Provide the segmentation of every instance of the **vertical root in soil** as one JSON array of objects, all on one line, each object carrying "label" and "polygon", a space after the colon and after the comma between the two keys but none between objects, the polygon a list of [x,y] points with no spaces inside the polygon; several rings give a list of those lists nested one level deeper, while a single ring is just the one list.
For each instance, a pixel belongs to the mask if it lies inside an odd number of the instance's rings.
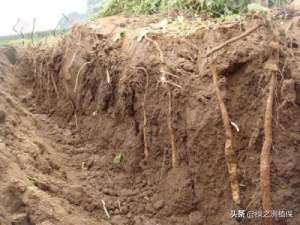
[{"label": "vertical root in soil", "polygon": [[175,141],[175,137],[172,125],[172,93],[169,87],[168,89],[168,109],[167,118],[168,126],[170,137],[171,146],[172,152],[172,166],[173,168],[176,167],[177,163],[177,150]]},{"label": "vertical root in soil", "polygon": [[77,74],[76,77],[74,89],[74,93],[78,92],[77,91],[79,79],[79,77],[81,73],[81,72],[85,66],[91,63],[92,62],[87,62],[83,63],[79,69]]},{"label": "vertical root in soil", "polygon": [[42,82],[43,78],[43,61],[41,61],[38,72],[38,77],[39,77],[38,82],[38,86],[42,91],[43,84],[43,80]]},{"label": "vertical root in soil", "polygon": [[53,75],[53,73],[50,74],[51,79],[55,92],[57,96],[58,99],[59,95],[58,89],[55,82]]},{"label": "vertical root in soil", "polygon": [[143,108],[143,130],[144,148],[144,154],[145,160],[148,160],[149,156],[149,151],[147,133],[147,122],[146,105],[147,95],[148,91],[149,81],[149,75],[146,69],[142,67],[138,67],[137,69],[139,69],[143,71],[145,73],[146,77],[146,81],[144,94],[142,106]]},{"label": "vertical root in soil", "polygon": [[46,85],[47,98],[50,99],[49,93],[50,79],[50,72],[48,72],[47,75],[47,85],[46,83],[47,87]]},{"label": "vertical root in soil", "polygon": [[228,170],[232,195],[233,202],[234,202],[236,207],[240,207],[240,193],[238,177],[237,170],[237,165],[235,155],[235,151],[233,147],[233,135],[230,123],[230,121],[227,109],[221,94],[218,83],[218,76],[217,71],[215,65],[210,65],[210,69],[212,74],[213,79],[213,83],[215,91],[218,101],[221,113],[225,131],[225,138],[226,136],[225,145],[225,158]]},{"label": "vertical root in soil", "polygon": [[[261,194],[263,211],[264,210],[270,211],[272,207],[271,201],[270,186],[270,155],[272,144],[272,123],[273,111],[272,113],[273,105],[274,92],[276,80],[276,73],[273,72],[271,76],[270,88],[266,106],[264,126],[264,140],[261,152],[260,161],[260,180]],[[272,224],[271,218],[267,219],[265,224],[269,224],[268,225]]]},{"label": "vertical root in soil", "polygon": [[[272,210],[271,191],[270,165],[271,160],[272,136],[272,130],[273,110],[274,94],[276,86],[277,76],[277,71],[273,70],[270,74],[271,74],[271,78],[269,86],[269,93],[266,104],[266,108],[264,122],[264,140],[261,152],[260,161],[260,187],[262,203],[262,207],[264,211],[269,212]],[[275,59],[279,64],[279,52],[278,48],[273,52]],[[265,218],[264,224],[268,225],[272,225],[272,220],[270,216],[270,218]],[[278,66],[274,64],[274,68],[278,68]]]},{"label": "vertical root in soil", "polygon": [[161,67],[160,70],[161,74],[160,81],[161,82],[163,87],[168,91],[168,104],[167,121],[170,138],[171,149],[172,155],[172,168],[175,168],[177,165],[177,151],[174,132],[172,125],[172,94],[171,90],[169,86],[174,86],[179,88],[182,89],[182,87],[174,82],[170,80],[167,79],[167,73],[166,64],[163,53],[157,41],[153,40],[150,38],[146,36],[145,39],[152,43],[155,47],[159,53],[160,59],[160,63]]},{"label": "vertical root in soil", "polygon": [[74,114],[75,122],[76,129],[78,130],[79,126],[78,125],[78,119],[76,111]]}]

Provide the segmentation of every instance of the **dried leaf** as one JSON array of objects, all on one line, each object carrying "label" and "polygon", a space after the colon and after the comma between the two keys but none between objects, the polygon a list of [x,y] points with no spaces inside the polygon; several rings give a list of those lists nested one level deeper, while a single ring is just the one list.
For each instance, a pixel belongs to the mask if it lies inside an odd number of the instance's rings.
[{"label": "dried leaf", "polygon": [[138,34],[137,39],[138,42],[141,42],[144,38],[150,31],[151,30],[146,29],[144,30],[143,30]]},{"label": "dried leaf", "polygon": [[112,40],[114,41],[112,42],[117,42],[119,40],[124,36],[125,32],[125,30],[121,30],[121,31],[117,33],[114,35]]},{"label": "dried leaf", "polygon": [[156,29],[162,29],[166,27],[167,27],[168,23],[169,25],[169,20],[165,18],[166,19],[164,19],[157,23],[149,25],[153,28]]}]

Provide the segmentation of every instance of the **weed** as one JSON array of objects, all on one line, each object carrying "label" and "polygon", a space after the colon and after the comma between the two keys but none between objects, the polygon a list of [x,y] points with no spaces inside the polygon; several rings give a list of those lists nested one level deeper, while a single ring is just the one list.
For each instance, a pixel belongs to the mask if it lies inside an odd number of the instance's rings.
[{"label": "weed", "polygon": [[[168,12],[174,10],[187,11],[199,13],[200,12],[207,12],[209,15],[217,17],[230,15],[243,13],[247,11],[247,6],[252,3],[257,2],[253,0],[109,0],[101,7],[100,7],[97,14],[91,17],[93,19],[100,17],[109,16],[118,14],[133,15],[147,15],[162,12]],[[286,4],[289,0],[269,0],[268,2],[269,6],[280,5]]]},{"label": "weed", "polygon": [[119,153],[114,157],[113,162],[114,165],[118,165],[122,162],[123,158],[124,158],[122,153]]}]

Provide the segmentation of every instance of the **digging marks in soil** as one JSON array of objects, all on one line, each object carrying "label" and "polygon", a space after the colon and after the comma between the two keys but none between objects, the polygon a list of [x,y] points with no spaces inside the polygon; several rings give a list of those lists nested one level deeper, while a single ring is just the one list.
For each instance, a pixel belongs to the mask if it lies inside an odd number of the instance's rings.
[{"label": "digging marks in soil", "polygon": [[1,123],[1,180],[1,216],[0,220],[1,224],[79,224],[94,224],[105,223],[100,219],[95,217],[91,217],[70,201],[76,201],[77,196],[71,196],[69,202],[67,196],[74,193],[78,184],[78,175],[82,172],[74,168],[69,159],[69,155],[63,152],[63,149],[70,146],[57,143],[53,135],[62,136],[65,131],[53,125],[54,123],[49,120],[47,116],[31,113],[24,104],[20,101],[27,93],[28,89],[24,88],[15,91],[12,87],[21,87],[23,86],[10,68],[8,63],[6,73],[1,75],[5,82],[13,84],[10,89],[1,84],[1,90],[0,97],[2,113],[5,116]]}]

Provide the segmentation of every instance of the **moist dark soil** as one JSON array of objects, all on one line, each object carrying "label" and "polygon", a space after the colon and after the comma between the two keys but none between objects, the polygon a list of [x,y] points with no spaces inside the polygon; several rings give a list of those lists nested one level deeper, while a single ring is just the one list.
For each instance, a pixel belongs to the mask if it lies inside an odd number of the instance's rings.
[{"label": "moist dark soil", "polygon": [[[300,225],[300,164],[300,49],[300,17],[267,20],[262,16],[252,15],[239,22],[213,23],[209,26],[186,33],[165,30],[161,28],[141,38],[142,30],[162,20],[161,16],[129,18],[121,17],[110,17],[97,21],[75,25],[64,37],[54,43],[44,42],[31,46],[10,50],[6,53],[1,53],[0,88],[0,224],[45,225],[89,225],[98,224],[131,225],[218,225],[239,224],[239,222],[231,218],[231,210],[236,209],[233,204],[224,151],[225,136],[222,119],[213,84],[209,65],[214,63],[220,76],[219,85],[232,122],[238,126],[238,131],[233,127],[241,196],[241,210],[261,210],[260,183],[260,154],[264,136],[263,125],[269,88],[270,74],[267,68],[272,50],[270,43],[278,42],[280,55],[273,118],[273,142],[271,156],[271,193],[274,210],[293,210],[295,216],[273,220],[276,225]],[[225,47],[208,57],[206,55],[209,50],[255,26],[260,23],[265,24],[249,35]],[[176,166],[172,167],[170,130],[173,134],[178,155]],[[262,224],[261,219],[245,219],[240,224],[252,225]],[[144,156],[145,142],[148,146],[149,157],[146,161]],[[161,76],[166,72],[167,84]],[[167,119],[171,117],[171,131]]]}]

